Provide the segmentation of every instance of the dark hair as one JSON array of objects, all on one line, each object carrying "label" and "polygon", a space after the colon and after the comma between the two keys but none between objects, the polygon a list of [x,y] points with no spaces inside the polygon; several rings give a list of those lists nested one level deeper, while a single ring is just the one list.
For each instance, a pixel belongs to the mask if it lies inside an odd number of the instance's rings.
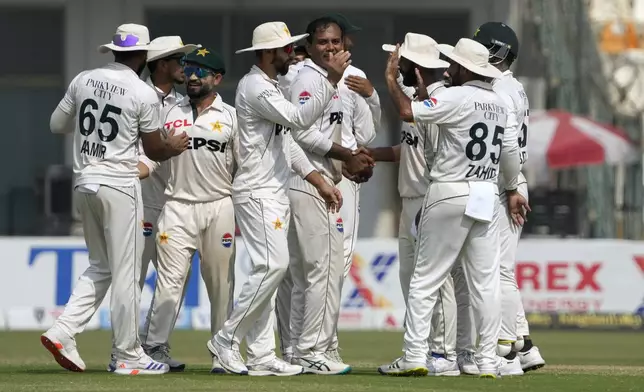
[{"label": "dark hair", "polygon": [[342,27],[338,21],[330,17],[322,17],[317,19],[316,19],[309,23],[306,29],[306,33],[310,34],[306,39],[309,44],[313,43],[313,38],[318,30],[326,30],[331,24],[337,25],[341,32],[341,38],[344,39],[344,31]]},{"label": "dark hair", "polygon": [[154,74],[155,70],[157,69],[159,60],[155,60],[147,63],[147,67],[150,73],[150,74]]},{"label": "dark hair", "polygon": [[135,58],[146,52],[144,51],[113,51],[115,61],[120,62],[124,62],[129,61]]}]

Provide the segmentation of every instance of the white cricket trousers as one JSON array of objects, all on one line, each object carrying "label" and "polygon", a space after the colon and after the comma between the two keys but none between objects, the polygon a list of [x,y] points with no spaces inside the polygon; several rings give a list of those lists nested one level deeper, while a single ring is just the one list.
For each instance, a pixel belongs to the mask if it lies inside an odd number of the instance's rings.
[{"label": "white cricket trousers", "polygon": [[[425,197],[419,230],[419,237],[414,270],[410,284],[407,310],[405,320],[404,349],[406,362],[425,363],[429,349],[427,340],[429,339],[431,316],[434,309],[440,288],[446,281],[454,265],[461,257],[471,296],[476,328],[481,340],[475,358],[482,373],[496,373],[496,349],[498,332],[500,327],[500,287],[499,268],[497,256],[498,246],[498,227],[494,221],[487,223],[474,220],[464,215],[469,196],[469,184],[464,182],[458,183],[439,183],[433,182],[430,186]],[[498,208],[498,198],[494,198],[496,211]]]},{"label": "white cricket trousers", "polygon": [[[291,318],[293,349],[295,357],[308,357],[326,353],[332,343],[340,311],[341,287],[344,270],[344,257],[343,240],[344,224],[339,213],[332,213],[327,210],[326,204],[320,197],[316,189],[299,177],[295,176],[291,178],[291,187],[289,195],[291,203],[291,218],[288,236],[290,259],[289,267],[291,272],[294,288],[292,295]],[[334,185],[330,179],[325,178],[329,184]],[[295,306],[292,304],[304,304]]]},{"label": "white cricket trousers", "polygon": [[132,187],[113,187],[101,185],[95,194],[78,192],[77,196],[83,224],[84,235],[89,254],[89,266],[80,277],[62,315],[56,320],[56,326],[72,337],[82,332],[102,302],[111,284],[110,310],[113,335],[113,352],[117,360],[127,361],[138,360],[144,355],[138,335],[140,300],[140,291],[139,281],[144,238],[141,226],[143,210],[139,180]]},{"label": "white cricket trousers", "polygon": [[[452,277],[448,276],[444,284],[440,287],[435,308],[432,315],[429,348],[431,352],[444,355],[446,359],[456,360],[456,330],[457,326],[456,311],[456,302]],[[412,236],[411,229],[416,216],[423,206],[424,197],[402,198],[402,209],[399,226],[399,279],[405,304],[408,305],[408,300],[409,287],[414,268],[414,264],[416,244],[416,239]]]},{"label": "white cricket trousers", "polygon": [[253,364],[265,362],[275,356],[274,350],[275,344],[273,331],[274,319],[273,313],[276,292],[287,271],[289,259],[287,237],[287,232],[290,216],[290,208],[287,200],[262,199],[250,197],[247,201],[234,204],[238,225],[250,259],[252,267],[247,280],[242,287],[235,306],[228,319],[214,337],[217,343],[237,350],[242,339],[248,335],[249,354],[248,363]]},{"label": "white cricket trousers", "polygon": [[161,211],[159,208],[146,206],[144,204],[144,225],[143,229],[144,239],[144,248],[142,258],[142,264],[139,284],[142,290],[144,286],[150,262],[154,265],[155,269],[158,269],[157,258],[156,239],[158,231],[158,221]]},{"label": "white cricket trousers", "polygon": [[[521,295],[517,285],[515,273],[516,257],[520,237],[522,231],[522,227],[516,227],[512,222],[507,207],[507,197],[504,192],[500,197],[500,205],[501,207],[499,217],[500,239],[500,265],[502,308],[502,316],[501,331],[499,337],[500,340],[516,341],[517,336],[525,336],[529,335],[529,330],[523,307]],[[528,201],[528,188],[527,183],[523,183],[518,186],[518,192]]]},{"label": "white cricket trousers", "polygon": [[[343,197],[343,205],[340,211],[340,216],[342,220],[343,236],[344,269],[342,281],[342,285],[348,275],[352,262],[357,237],[359,218],[359,195],[360,185],[344,177],[337,186]],[[281,349],[282,353],[293,353],[293,340],[291,336],[291,308],[295,309],[297,319],[301,319],[304,306],[305,304],[298,302],[304,298],[304,294],[298,291],[295,296],[297,302],[293,302],[292,297],[292,293],[294,289],[291,273],[289,271],[279,288],[277,296],[276,310]],[[329,347],[330,351],[338,348],[337,326],[337,320],[333,326],[334,330],[332,341]],[[330,318],[325,318],[325,322],[329,323],[334,321]],[[325,329],[332,328],[328,324]]]},{"label": "white cricket trousers", "polygon": [[194,254],[197,250],[201,257],[200,267],[210,301],[211,319],[211,333],[213,334],[221,328],[231,310],[234,285],[234,267],[235,249],[234,244],[235,220],[232,199],[228,197],[219,200],[199,203],[176,200],[168,200],[164,206],[158,221],[158,232],[157,239],[158,261],[156,287],[146,320],[146,324],[141,334],[141,340],[146,349],[161,346],[168,346],[169,337],[174,328],[183,300]]}]

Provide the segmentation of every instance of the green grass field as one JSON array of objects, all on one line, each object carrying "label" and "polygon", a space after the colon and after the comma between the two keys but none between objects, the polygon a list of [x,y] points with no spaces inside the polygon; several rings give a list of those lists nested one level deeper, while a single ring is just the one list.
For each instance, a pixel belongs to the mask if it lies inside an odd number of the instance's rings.
[{"label": "green grass field", "polygon": [[0,332],[0,391],[50,391],[54,392],[73,391],[157,391],[187,392],[192,391],[287,391],[291,392],[356,391],[384,392],[395,391],[475,391],[480,392],[495,391],[643,391],[644,385],[644,335],[638,333],[538,332],[532,336],[547,362],[547,367],[520,377],[490,380],[464,376],[453,378],[424,377],[420,378],[397,378],[380,376],[376,370],[377,366],[389,362],[400,354],[402,334],[383,332],[341,332],[342,355],[346,362],[354,366],[352,374],[344,376],[323,376],[305,375],[293,377],[251,377],[209,374],[210,357],[204,344],[209,337],[207,332],[178,331],[173,334],[173,355],[189,364],[185,372],[156,376],[129,377],[113,375],[105,371],[110,351],[110,332],[86,332],[77,339],[80,352],[88,367],[86,373],[72,373],[59,368],[49,353],[40,345],[38,332]]}]

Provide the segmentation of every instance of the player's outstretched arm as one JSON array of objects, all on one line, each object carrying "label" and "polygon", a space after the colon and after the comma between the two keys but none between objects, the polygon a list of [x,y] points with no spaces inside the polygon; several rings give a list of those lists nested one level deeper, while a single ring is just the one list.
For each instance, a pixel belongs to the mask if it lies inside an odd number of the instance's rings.
[{"label": "player's outstretched arm", "polygon": [[401,147],[402,146],[398,145],[390,147],[382,147],[370,148],[368,149],[373,159],[377,162],[400,162],[400,153]]}]

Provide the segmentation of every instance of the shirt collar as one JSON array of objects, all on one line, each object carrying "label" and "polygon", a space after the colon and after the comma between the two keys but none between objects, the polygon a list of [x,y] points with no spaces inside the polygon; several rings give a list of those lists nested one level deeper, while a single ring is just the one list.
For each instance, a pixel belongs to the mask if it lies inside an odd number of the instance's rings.
[{"label": "shirt collar", "polygon": [[493,89],[492,85],[488,82],[486,82],[478,80],[472,80],[463,84],[463,86],[470,86],[488,90],[493,90]]},{"label": "shirt collar", "polygon": [[262,70],[257,65],[253,65],[250,72],[258,74],[266,80],[277,87],[278,83],[278,81],[271,78]]},{"label": "shirt collar", "polygon": [[308,58],[304,60],[304,66],[307,66],[312,68],[317,71],[325,77],[328,75],[328,72],[324,69],[315,63],[309,58]]},{"label": "shirt collar", "polygon": [[426,88],[428,96],[431,96],[435,91],[436,90],[441,87],[444,87],[445,83],[445,82],[441,80],[442,81],[438,81],[431,84]]},{"label": "shirt collar", "polygon": [[107,67],[110,68],[122,70],[126,70],[132,72],[135,76],[136,74],[133,69],[126,65],[121,63],[113,62],[109,62],[111,63],[108,63]]},{"label": "shirt collar", "polygon": [[154,88],[158,95],[161,99],[164,99],[169,96],[173,96],[176,100],[177,96],[176,90],[174,86],[168,94],[166,94],[160,89],[156,86],[154,84],[151,78],[151,76],[147,76],[146,83],[152,87],[153,88]]},{"label": "shirt collar", "polygon": [[[210,108],[214,109],[214,110],[222,112],[224,110],[223,105],[223,100],[220,94],[218,92],[217,95],[215,99],[210,106]],[[189,96],[185,96],[181,102],[180,101],[179,106],[191,106],[191,104]]]}]

